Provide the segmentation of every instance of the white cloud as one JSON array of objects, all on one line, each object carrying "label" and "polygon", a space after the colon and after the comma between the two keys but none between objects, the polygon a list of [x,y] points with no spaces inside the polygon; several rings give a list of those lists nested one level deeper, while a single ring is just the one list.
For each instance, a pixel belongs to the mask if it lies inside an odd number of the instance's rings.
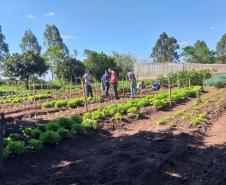
[{"label": "white cloud", "polygon": [[215,30],[217,29],[213,26],[209,27],[210,30]]},{"label": "white cloud", "polygon": [[186,46],[189,45],[189,42],[186,40],[184,40],[178,43],[182,46]]},{"label": "white cloud", "polygon": [[62,35],[62,38],[67,41],[70,40],[74,40],[76,37],[73,35]]},{"label": "white cloud", "polygon": [[28,19],[34,19],[35,17],[35,15],[31,14],[30,14],[26,16]]},{"label": "white cloud", "polygon": [[49,12],[45,14],[45,16],[50,17],[51,16],[55,16],[56,15],[55,12]]}]

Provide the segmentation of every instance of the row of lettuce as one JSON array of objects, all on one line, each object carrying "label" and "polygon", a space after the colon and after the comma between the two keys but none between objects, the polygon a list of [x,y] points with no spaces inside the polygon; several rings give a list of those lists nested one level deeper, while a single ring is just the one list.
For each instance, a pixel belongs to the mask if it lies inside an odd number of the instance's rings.
[{"label": "row of lettuce", "polygon": [[13,104],[17,103],[21,103],[25,101],[28,101],[41,100],[52,98],[53,97],[49,94],[40,94],[33,96],[34,95],[30,96],[24,97],[19,97],[5,98],[6,99],[1,98],[0,101],[1,104],[8,103],[13,103]]},{"label": "row of lettuce", "polygon": [[189,97],[195,97],[198,92],[202,91],[202,86],[192,86],[173,90],[172,95],[170,100],[168,92],[163,92],[156,94],[151,95],[141,98],[129,100],[127,103],[115,104],[101,108],[93,112],[84,113],[82,117],[77,115],[69,118],[61,118],[54,120],[48,122],[44,124],[40,124],[34,128],[25,128],[21,131],[17,133],[11,133],[8,137],[4,138],[4,159],[6,159],[10,156],[14,155],[18,155],[28,150],[35,150],[37,151],[42,150],[45,144],[57,144],[63,139],[70,138],[72,134],[86,134],[88,129],[98,129],[98,123],[103,120],[111,118],[120,119],[124,116],[131,114],[139,117],[140,112],[139,112],[142,107],[153,106],[158,109],[168,106],[170,101],[177,103],[184,101]]},{"label": "row of lettuce", "polygon": [[56,100],[48,102],[46,102],[42,104],[42,108],[51,108],[55,107],[57,108],[66,107],[75,108],[79,106],[83,106],[81,105],[85,103],[86,100],[86,102],[95,101],[100,101],[103,99],[99,96],[95,97],[88,97],[84,98],[86,97],[76,98],[68,99]]}]

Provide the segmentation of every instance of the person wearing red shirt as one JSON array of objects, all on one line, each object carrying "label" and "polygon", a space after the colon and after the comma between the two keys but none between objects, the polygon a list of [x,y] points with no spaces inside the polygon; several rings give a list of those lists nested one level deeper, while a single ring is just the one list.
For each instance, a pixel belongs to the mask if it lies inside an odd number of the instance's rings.
[{"label": "person wearing red shirt", "polygon": [[118,87],[118,77],[116,72],[110,68],[108,70],[111,75],[110,82],[112,85],[114,92],[114,96],[116,100],[119,99],[117,85]]}]

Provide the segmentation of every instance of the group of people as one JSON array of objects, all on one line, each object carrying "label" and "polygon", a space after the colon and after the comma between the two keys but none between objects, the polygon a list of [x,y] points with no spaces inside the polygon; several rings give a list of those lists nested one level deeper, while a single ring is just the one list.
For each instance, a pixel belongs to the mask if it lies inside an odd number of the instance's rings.
[{"label": "group of people", "polygon": [[[109,96],[109,92],[110,86],[111,84],[114,92],[114,97],[116,100],[119,99],[118,88],[118,77],[117,72],[110,68],[107,70],[106,70],[102,76],[101,80],[102,84],[102,88],[104,92],[104,94],[107,98]],[[137,80],[135,74],[132,72],[128,72],[127,74],[130,85],[131,96],[133,99],[136,95],[136,91],[137,89],[140,90],[145,88],[145,84],[144,81],[140,81],[136,87],[136,82]],[[92,86],[92,76],[88,70],[85,75],[82,77],[83,81],[85,84],[86,96],[89,97],[93,97]],[[157,82],[153,82],[151,85],[152,92],[153,91],[158,91],[160,88],[160,84]]]},{"label": "group of people", "polygon": [[[102,77],[101,82],[102,80],[102,85],[104,92],[104,93],[106,97],[110,95],[109,94],[110,84],[111,84],[114,91],[114,97],[115,99],[119,99],[118,88],[118,76],[116,72],[113,69],[109,68],[110,69],[106,70]],[[93,97],[92,86],[91,87],[92,81],[92,76],[88,70],[85,75],[82,78],[85,84],[86,94],[87,97]]]}]

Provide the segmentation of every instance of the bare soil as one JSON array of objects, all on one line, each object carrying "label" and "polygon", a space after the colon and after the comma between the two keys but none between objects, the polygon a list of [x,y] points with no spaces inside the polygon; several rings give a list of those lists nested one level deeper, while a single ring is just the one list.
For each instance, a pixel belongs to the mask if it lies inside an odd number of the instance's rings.
[{"label": "bare soil", "polygon": [[[70,139],[62,142],[57,146],[47,146],[42,152],[30,153],[26,153],[20,156],[16,156],[6,161],[5,164],[4,174],[0,179],[0,185],[225,185],[226,183],[226,114],[221,114],[220,118],[208,125],[208,129],[203,132],[199,132],[199,128],[193,129],[185,126],[173,129],[166,125],[161,126],[154,124],[155,121],[164,116],[173,114],[177,111],[186,108],[192,107],[195,100],[191,100],[184,104],[178,105],[170,110],[164,111],[159,111],[150,115],[147,114],[145,119],[138,120],[131,123],[117,124],[113,127],[105,127],[96,131],[91,131],[85,136],[74,136]],[[209,93],[203,96],[215,96],[217,92],[215,89],[209,89]]]}]

